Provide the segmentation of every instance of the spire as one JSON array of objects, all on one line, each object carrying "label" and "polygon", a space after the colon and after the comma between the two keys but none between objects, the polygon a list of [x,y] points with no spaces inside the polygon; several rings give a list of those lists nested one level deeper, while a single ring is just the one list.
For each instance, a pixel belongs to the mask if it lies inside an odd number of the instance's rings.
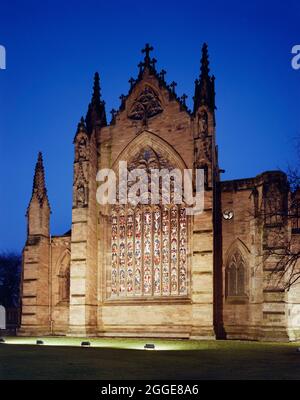
[{"label": "spire", "polygon": [[77,131],[76,133],[82,132],[86,132],[86,126],[85,121],[83,116],[82,116],[79,123],[78,123],[77,127]]},{"label": "spire", "polygon": [[87,129],[84,117],[82,116],[78,124],[77,123],[77,128],[75,136],[73,142],[74,144],[76,141],[77,135],[82,132],[87,133]]},{"label": "spire", "polygon": [[207,43],[204,43],[202,47],[201,68],[200,66],[201,75],[200,73],[200,79],[208,78],[209,76],[209,68],[208,51],[208,47]]},{"label": "spire", "polygon": [[92,99],[89,104],[88,109],[85,120],[88,133],[91,134],[95,127],[102,127],[107,125],[105,109],[105,102],[101,100],[100,81],[99,74],[100,73],[96,72],[94,78],[94,82]]},{"label": "spire", "polygon": [[215,108],[215,98],[214,81],[215,79],[213,75],[212,78],[209,74],[209,64],[208,47],[205,42],[202,47],[202,53],[199,79],[195,80],[195,85],[194,108],[194,114],[201,104],[205,105],[209,107],[212,112]]},{"label": "spire", "polygon": [[92,101],[96,102],[100,102],[101,95],[100,88],[100,80],[99,73],[97,72],[95,72],[94,79],[93,92]]},{"label": "spire", "polygon": [[35,171],[33,183],[32,198],[35,196],[38,200],[41,207],[42,206],[45,199],[46,199],[48,203],[47,191],[45,181],[45,176],[43,162],[42,154],[40,151],[38,154],[38,159],[35,167]]}]

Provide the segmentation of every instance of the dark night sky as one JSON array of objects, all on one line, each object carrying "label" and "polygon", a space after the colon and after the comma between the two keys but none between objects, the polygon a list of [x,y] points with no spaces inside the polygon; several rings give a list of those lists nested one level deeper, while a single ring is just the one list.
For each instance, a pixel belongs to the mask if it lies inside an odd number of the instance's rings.
[{"label": "dark night sky", "polygon": [[194,80],[199,74],[200,49],[205,40],[209,46],[211,72],[216,75],[217,135],[221,168],[225,169],[224,180],[253,176],[265,170],[284,168],[295,159],[294,149],[295,139],[300,132],[299,108],[300,102],[300,70],[296,71],[291,68],[291,47],[300,43],[300,1],[253,1],[249,2],[231,1],[111,1],[3,1],[1,3],[0,24],[0,44],[7,48],[7,70],[0,70],[0,163],[1,195],[0,250],[21,250],[25,240],[26,226],[24,215],[31,195],[33,171],[38,151],[43,151],[49,197],[52,209],[51,229],[53,234],[62,234],[70,228],[73,149],[72,142],[80,116],[85,114],[91,94],[93,73],[98,70],[101,77],[102,94],[107,104],[107,112],[119,106],[119,95],[128,91],[128,78],[137,76],[137,65],[142,58],[140,51],[147,41],[154,46],[153,56],[158,59],[157,68],[167,70],[167,82],[176,81],[178,94],[187,93],[190,107],[194,88]]}]

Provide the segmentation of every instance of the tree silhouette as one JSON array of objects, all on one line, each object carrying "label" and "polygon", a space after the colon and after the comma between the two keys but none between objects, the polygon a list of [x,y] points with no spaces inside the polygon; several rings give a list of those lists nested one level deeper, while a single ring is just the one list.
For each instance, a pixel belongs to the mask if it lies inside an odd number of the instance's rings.
[{"label": "tree silhouette", "polygon": [[18,307],[20,302],[20,288],[21,268],[22,260],[20,255],[16,253],[8,253],[4,252],[0,254],[0,304],[7,308],[12,307]]}]

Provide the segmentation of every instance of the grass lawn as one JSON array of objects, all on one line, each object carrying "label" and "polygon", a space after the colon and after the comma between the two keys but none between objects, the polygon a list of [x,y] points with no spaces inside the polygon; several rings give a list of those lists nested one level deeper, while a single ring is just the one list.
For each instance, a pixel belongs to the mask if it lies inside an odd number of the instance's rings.
[{"label": "grass lawn", "polygon": [[[293,343],[267,343],[236,341],[199,341],[144,339],[88,339],[92,343],[90,348],[77,347],[83,339],[77,338],[41,338],[48,346],[43,345],[39,346],[34,345],[36,338],[13,338],[6,338],[6,344],[0,344],[0,379],[142,379],[300,379],[300,354],[296,350],[300,345]],[[144,343],[154,343],[157,348],[153,351],[143,350]]]}]

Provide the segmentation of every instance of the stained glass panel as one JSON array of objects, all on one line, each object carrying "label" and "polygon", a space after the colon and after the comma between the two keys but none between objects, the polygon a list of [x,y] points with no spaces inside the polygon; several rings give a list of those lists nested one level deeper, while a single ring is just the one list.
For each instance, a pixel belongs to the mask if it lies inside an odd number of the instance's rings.
[{"label": "stained glass panel", "polygon": [[185,208],[176,205],[170,207],[158,205],[152,208],[148,206],[136,207],[135,209],[124,207],[114,209],[112,213],[112,240],[111,290],[112,296],[152,296],[187,295],[187,218]]}]

